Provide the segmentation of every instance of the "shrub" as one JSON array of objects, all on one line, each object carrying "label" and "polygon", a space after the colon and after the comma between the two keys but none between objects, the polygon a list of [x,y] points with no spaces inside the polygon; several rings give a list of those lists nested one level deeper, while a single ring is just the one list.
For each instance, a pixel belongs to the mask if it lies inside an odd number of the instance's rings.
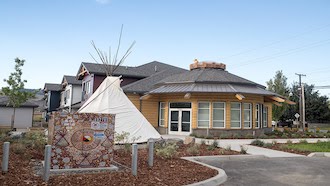
[{"label": "shrub", "polygon": [[225,150],[230,151],[231,151],[231,145],[227,145],[225,149]]},{"label": "shrub", "polygon": [[222,139],[228,139],[229,138],[228,134],[220,134],[219,138]]},{"label": "shrub", "polygon": [[156,155],[167,159],[175,157],[177,153],[177,148],[176,144],[168,144],[163,147],[157,148],[156,151]]},{"label": "shrub", "polygon": [[219,152],[221,155],[224,155],[226,150],[224,149],[220,149]]},{"label": "shrub", "polygon": [[205,140],[201,140],[201,145],[206,145],[206,144]]},{"label": "shrub", "polygon": [[262,139],[267,139],[269,137],[267,135],[263,134],[259,135],[259,138]]},{"label": "shrub", "polygon": [[268,148],[270,148],[274,145],[271,143],[264,143],[263,147]]},{"label": "shrub", "polygon": [[241,135],[236,133],[232,135],[233,139],[238,139],[242,136]]},{"label": "shrub", "polygon": [[281,138],[285,138],[284,139],[288,138],[288,135],[284,133],[281,135]]},{"label": "shrub", "polygon": [[11,145],[13,147],[11,147],[14,153],[17,154],[23,154],[26,150],[26,146],[22,143],[15,143]]},{"label": "shrub", "polygon": [[208,147],[207,145],[207,150],[212,151],[217,147],[212,146],[214,145],[209,145]]},{"label": "shrub", "polygon": [[276,139],[275,141],[274,139],[272,142],[272,145],[276,145],[277,143]]},{"label": "shrub", "polygon": [[217,146],[219,145],[217,140],[214,140],[211,145],[212,146],[215,148],[219,147]]},{"label": "shrub", "polygon": [[26,147],[35,149],[39,150],[43,150],[44,149],[46,144],[47,144],[47,140],[45,135],[44,132],[38,131],[32,131],[25,134],[24,140],[19,140],[26,145]]},{"label": "shrub", "polygon": [[197,144],[196,144],[192,145],[193,146],[188,147],[187,151],[189,154],[196,155],[200,153],[200,146]]},{"label": "shrub", "polygon": [[264,142],[260,140],[257,139],[253,141],[252,140],[251,145],[259,146],[262,147],[264,144]]},{"label": "shrub", "polygon": [[242,145],[240,145],[240,154],[247,154],[247,147],[246,147]]},{"label": "shrub", "polygon": [[291,140],[287,140],[287,144],[292,144],[293,142]]},{"label": "shrub", "polygon": [[308,143],[307,140],[303,139],[305,140],[300,140],[299,143],[306,144]]},{"label": "shrub", "polygon": [[244,137],[247,139],[253,139],[254,138],[252,134],[248,134]]}]

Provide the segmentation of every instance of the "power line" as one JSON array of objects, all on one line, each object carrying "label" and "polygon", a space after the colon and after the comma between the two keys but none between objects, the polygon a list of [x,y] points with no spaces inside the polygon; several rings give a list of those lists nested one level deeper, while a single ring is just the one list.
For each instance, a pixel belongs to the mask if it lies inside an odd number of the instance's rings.
[{"label": "power line", "polygon": [[280,52],[273,54],[273,55],[256,58],[251,60],[245,61],[245,63],[239,65],[233,66],[234,68],[237,67],[245,66],[250,64],[257,63],[265,61],[276,58],[288,55],[299,52],[304,51],[304,50],[320,46],[326,44],[330,42],[330,38],[328,39],[312,43],[295,48]]},{"label": "power line", "polygon": [[250,49],[236,53],[223,58],[221,59],[226,59],[230,58],[244,54],[249,53],[249,52],[264,48],[275,45],[276,44],[293,39],[306,34],[314,31],[321,30],[325,28],[330,26],[330,24],[327,24],[321,27],[317,27],[319,28],[314,29],[291,36],[277,41],[272,42],[268,44],[262,45],[262,46]]}]

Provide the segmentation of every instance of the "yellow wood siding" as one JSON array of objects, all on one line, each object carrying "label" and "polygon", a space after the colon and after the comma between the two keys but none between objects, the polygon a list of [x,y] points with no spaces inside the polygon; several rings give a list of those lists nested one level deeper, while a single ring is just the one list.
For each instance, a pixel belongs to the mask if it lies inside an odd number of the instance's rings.
[{"label": "yellow wood siding", "polygon": [[[218,94],[214,93],[202,94],[197,94],[192,93],[190,99],[184,99],[184,94],[175,94],[153,95],[147,99],[142,101],[142,113],[153,126],[157,127],[158,125],[159,102],[165,102],[165,127],[168,127],[169,120],[169,103],[174,102],[190,102],[192,105],[192,120],[191,122],[193,130],[197,128],[198,115],[198,102],[210,102],[210,126],[212,129],[212,102],[225,102],[225,129],[231,129],[230,124],[230,114],[231,102],[241,102],[241,128],[244,128],[244,116],[243,103],[251,103],[252,108],[251,112],[252,120],[252,128],[255,128],[256,104],[263,104],[268,107],[268,127],[271,127],[272,104],[268,102],[266,104],[264,101],[264,97],[259,95],[254,95],[244,94],[245,98],[241,101],[236,98],[234,94]],[[133,94],[127,94],[128,97],[139,110],[140,107],[140,99],[139,95]],[[263,125],[262,124],[261,120],[259,125]]]}]

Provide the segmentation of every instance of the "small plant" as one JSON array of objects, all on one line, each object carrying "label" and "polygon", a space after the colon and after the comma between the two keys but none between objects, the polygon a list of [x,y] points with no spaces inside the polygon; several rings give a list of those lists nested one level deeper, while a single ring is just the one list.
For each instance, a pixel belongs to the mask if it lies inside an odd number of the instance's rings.
[{"label": "small plant", "polygon": [[228,139],[230,137],[226,134],[220,134],[219,139]]},{"label": "small plant", "polygon": [[306,144],[308,143],[306,139],[302,140],[300,140],[299,143]]},{"label": "small plant", "polygon": [[26,148],[24,144],[20,143],[16,143],[12,145],[12,149],[15,154],[23,154],[26,150]]},{"label": "small plant", "polygon": [[217,146],[219,145],[217,140],[214,140],[211,145],[212,146],[215,148],[219,147]]},{"label": "small plant", "polygon": [[281,135],[281,138],[285,138],[284,139],[288,138],[288,135],[284,133]]},{"label": "small plant", "polygon": [[293,142],[291,140],[287,140],[286,144],[287,143],[288,144],[292,144]]},{"label": "small plant", "polygon": [[187,151],[189,154],[196,155],[200,153],[200,146],[197,144],[196,144],[192,145],[193,146],[188,147]]},{"label": "small plant", "polygon": [[212,151],[216,148],[212,145],[208,145],[210,146],[207,146],[207,150]]},{"label": "small plant", "polygon": [[267,139],[269,137],[267,135],[263,134],[259,135],[259,138],[262,139]]},{"label": "small plant", "polygon": [[206,144],[205,140],[201,140],[201,145],[204,145],[202,146],[206,145]]},{"label": "small plant", "polygon": [[225,149],[225,150],[230,151],[231,151],[231,145],[227,145]]},{"label": "small plant", "polygon": [[242,145],[240,145],[240,154],[247,154],[247,147],[246,147]]},{"label": "small plant", "polygon": [[252,134],[248,134],[244,137],[247,139],[253,139],[254,138]]},{"label": "small plant", "polygon": [[176,144],[168,144],[163,147],[157,148],[156,151],[156,155],[163,158],[169,159],[175,157],[177,153],[177,148]]},{"label": "small plant", "polygon": [[221,155],[224,155],[226,150],[224,149],[220,149],[219,152]]},{"label": "small plant", "polygon": [[268,148],[270,148],[274,145],[271,143],[264,143],[263,147]]},{"label": "small plant", "polygon": [[251,145],[259,146],[262,147],[264,144],[264,142],[258,139],[257,139],[253,141],[252,140]]},{"label": "small plant", "polygon": [[276,139],[275,141],[274,139],[272,142],[272,145],[276,145],[277,143]]}]

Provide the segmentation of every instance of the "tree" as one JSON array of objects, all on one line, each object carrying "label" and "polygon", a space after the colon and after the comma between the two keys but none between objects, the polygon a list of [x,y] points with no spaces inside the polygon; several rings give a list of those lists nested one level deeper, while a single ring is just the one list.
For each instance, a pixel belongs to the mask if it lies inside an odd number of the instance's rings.
[{"label": "tree", "polygon": [[11,123],[11,129],[15,128],[14,127],[16,108],[18,108],[19,107],[29,99],[34,97],[36,92],[28,92],[24,91],[24,85],[27,81],[26,80],[22,80],[21,75],[22,77],[22,67],[24,66],[25,60],[21,60],[17,57],[15,60],[15,71],[10,74],[8,79],[4,79],[4,81],[9,85],[7,86],[2,88],[2,94],[8,97],[8,105],[6,106],[10,106],[14,108]]},{"label": "tree", "polygon": [[[287,85],[287,79],[284,75],[282,71],[277,71],[273,79],[271,79],[267,82],[267,89],[276,93],[280,95],[285,96],[287,97],[289,94],[289,88]],[[288,106],[286,103],[283,103],[282,106],[273,105],[272,109],[273,117],[272,115],[273,120],[277,121],[280,120],[286,110],[287,110]]]}]

